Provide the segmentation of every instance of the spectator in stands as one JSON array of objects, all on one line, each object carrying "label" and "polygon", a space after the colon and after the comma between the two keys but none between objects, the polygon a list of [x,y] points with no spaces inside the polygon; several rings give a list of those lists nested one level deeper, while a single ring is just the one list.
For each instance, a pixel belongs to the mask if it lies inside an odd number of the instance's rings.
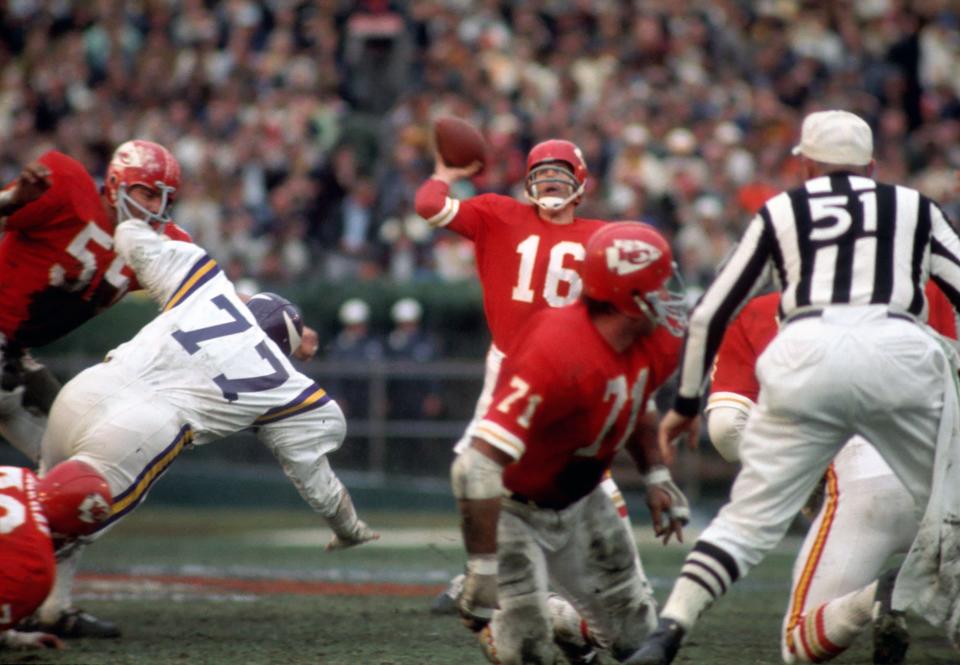
[{"label": "spectator in stands", "polygon": [[[394,326],[386,341],[386,357],[390,360],[424,362],[435,360],[439,355],[439,347],[434,337],[422,328],[422,306],[415,298],[405,297],[395,302],[390,310]],[[417,378],[413,379],[394,379],[388,384],[389,414],[390,419],[437,419],[443,415],[443,404],[438,380]]]},{"label": "spectator in stands", "polygon": [[[370,307],[363,299],[352,298],[345,301],[339,309],[339,318],[342,328],[334,340],[327,354],[327,360],[346,361],[362,365],[381,361],[384,357],[383,343],[370,331]],[[365,377],[361,378],[342,379],[331,384],[331,391],[346,414],[351,417],[363,418],[369,415],[369,380]]]}]

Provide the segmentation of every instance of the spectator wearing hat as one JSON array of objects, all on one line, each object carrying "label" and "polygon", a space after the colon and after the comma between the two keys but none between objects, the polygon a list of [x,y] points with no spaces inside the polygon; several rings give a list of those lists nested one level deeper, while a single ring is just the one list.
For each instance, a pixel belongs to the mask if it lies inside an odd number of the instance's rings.
[{"label": "spectator wearing hat", "polygon": [[[332,343],[327,355],[328,360],[356,363],[370,363],[382,361],[384,357],[383,343],[370,329],[370,306],[361,298],[352,298],[345,301],[339,309],[339,318],[342,328]],[[344,378],[331,384],[332,391],[344,412],[353,417],[366,417],[369,413],[369,381],[367,377],[361,378]]]},{"label": "spectator wearing hat", "polygon": [[[439,347],[436,339],[422,328],[422,306],[415,298],[406,297],[395,302],[391,309],[391,317],[395,326],[387,338],[386,349],[387,359],[399,361],[428,362],[437,358],[439,354]],[[440,394],[440,386],[436,380],[419,378],[413,379],[393,379],[388,385],[389,413],[391,419],[435,419],[443,415],[443,404]]]}]

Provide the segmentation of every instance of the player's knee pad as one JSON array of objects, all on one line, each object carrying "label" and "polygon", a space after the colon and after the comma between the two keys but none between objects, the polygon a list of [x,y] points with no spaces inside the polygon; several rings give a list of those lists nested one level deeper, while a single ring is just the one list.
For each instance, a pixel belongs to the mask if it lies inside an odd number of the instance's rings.
[{"label": "player's knee pad", "polygon": [[478,500],[496,498],[503,495],[503,487],[502,478],[503,470],[502,466],[471,446],[458,455],[451,466],[451,481],[454,496],[459,499]]},{"label": "player's knee pad", "polygon": [[727,462],[736,462],[740,460],[739,450],[743,432],[749,413],[739,406],[733,407],[719,405],[709,411],[707,415],[707,420],[709,439],[720,454]]}]

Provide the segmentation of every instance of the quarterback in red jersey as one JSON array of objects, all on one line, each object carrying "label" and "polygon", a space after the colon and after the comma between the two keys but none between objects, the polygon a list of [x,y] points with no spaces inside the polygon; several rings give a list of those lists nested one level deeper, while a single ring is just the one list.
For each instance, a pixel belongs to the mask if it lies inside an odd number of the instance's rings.
[{"label": "quarterback in red jersey", "polygon": [[60,385],[48,370],[31,358],[27,348],[41,346],[61,338],[121,298],[128,291],[140,288],[133,273],[113,251],[113,230],[118,221],[136,216],[147,220],[172,239],[189,240],[189,234],[169,222],[169,209],[180,183],[180,166],[165,147],[148,141],[136,140],[119,145],[110,161],[102,193],[79,162],[59,152],[51,150],[23,169],[19,177],[0,194],[0,343],[3,373],[0,388],[0,434],[36,463],[46,414]]},{"label": "quarterback in red jersey", "polygon": [[474,427],[486,411],[505,350],[533,313],[548,307],[561,307],[577,301],[582,289],[580,271],[585,254],[586,240],[605,222],[575,217],[575,209],[583,194],[588,173],[580,148],[567,140],[549,140],[538,144],[528,153],[525,191],[530,203],[524,203],[503,195],[484,194],[462,201],[449,197],[450,183],[475,173],[479,166],[449,168],[437,154],[434,174],[417,191],[415,205],[417,212],[436,228],[447,228],[473,241],[479,279],[483,289],[484,311],[493,342],[487,356],[484,383],[473,420],[456,447],[458,451],[468,444]]},{"label": "quarterback in red jersey", "polygon": [[[905,553],[916,535],[918,525],[911,496],[879,454],[862,436],[853,436],[842,449],[824,475],[824,500],[805,538],[793,570],[792,588],[781,634],[781,649],[784,662],[824,662],[843,652],[870,623],[875,600],[891,590],[878,593],[876,579],[891,556]],[[747,418],[758,399],[760,388],[755,373],[756,360],[778,331],[779,292],[753,298],[728,327],[715,359],[706,411],[710,440],[727,461],[738,461],[741,436]],[[901,663],[906,650],[906,627],[901,614],[877,611],[874,621],[874,663]],[[955,340],[957,334],[952,305],[932,281],[927,283],[928,323],[942,335]]]},{"label": "quarterback in red jersey", "polygon": [[459,608],[470,628],[480,630],[486,656],[497,663],[553,662],[552,607],[546,585],[548,577],[566,601],[566,612],[575,607],[574,630],[585,624],[584,648],[610,648],[615,655],[630,653],[655,623],[656,606],[641,567],[635,564],[635,544],[621,524],[618,512],[600,486],[617,450],[626,447],[645,475],[655,532],[666,540],[680,533],[689,513],[686,499],[672,482],[652,438],[655,416],[647,410],[648,397],[668,379],[677,365],[685,316],[681,296],[667,292],[665,285],[674,272],[669,245],[651,226],[633,222],[607,224],[593,235],[585,247],[582,297],[572,306],[539,312],[519,331],[509,346],[489,409],[475,428],[471,442],[455,461],[450,475],[463,518],[463,536],[469,558]]},{"label": "quarterback in red jersey", "polygon": [[54,467],[40,480],[28,469],[17,467],[0,467],[0,508],[4,512],[0,522],[0,645],[15,646],[45,646],[62,648],[62,644],[56,636],[41,632],[20,632],[13,629],[21,619],[31,614],[45,599],[53,583],[55,572],[54,539],[64,539],[89,534],[110,516],[111,494],[105,480],[89,465],[78,461],[68,461]]}]

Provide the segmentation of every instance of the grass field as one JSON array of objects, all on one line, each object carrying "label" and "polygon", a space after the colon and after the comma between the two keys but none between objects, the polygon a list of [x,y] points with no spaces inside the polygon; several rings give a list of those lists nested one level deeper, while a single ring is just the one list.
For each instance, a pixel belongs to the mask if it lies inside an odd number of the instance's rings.
[{"label": "grass field", "polygon": [[[329,534],[307,510],[282,511],[163,508],[147,505],[88,550],[78,591],[78,604],[94,613],[119,621],[125,634],[120,640],[74,640],[64,652],[0,652],[0,663],[128,665],[260,663],[343,665],[480,665],[486,662],[471,636],[453,617],[433,616],[428,611],[430,599],[462,565],[453,515],[384,513],[366,515],[384,536],[376,545],[327,554],[321,550]],[[795,542],[785,544],[704,617],[676,662],[726,665],[780,663],[777,638]],[[686,551],[686,546],[662,547],[642,537],[642,555],[661,602]],[[956,664],[960,659],[933,630],[916,620],[909,663]],[[869,639],[864,639],[836,663],[870,663]]]}]

